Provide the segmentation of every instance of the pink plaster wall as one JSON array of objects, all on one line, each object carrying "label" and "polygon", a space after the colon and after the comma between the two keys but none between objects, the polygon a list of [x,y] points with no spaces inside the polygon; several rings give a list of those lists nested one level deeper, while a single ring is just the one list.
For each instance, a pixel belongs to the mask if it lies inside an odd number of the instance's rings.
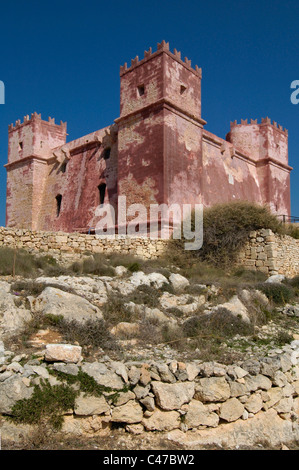
[{"label": "pink plaster wall", "polygon": [[[40,115],[35,113],[9,126],[9,139],[7,171],[7,226],[56,231],[87,231],[97,223],[95,211],[99,204],[98,186],[102,183],[106,184],[105,202],[110,203],[117,209],[117,197],[124,194],[127,198],[127,204],[141,203],[147,206],[152,203],[185,204],[203,203],[205,207],[221,202],[241,199],[268,205],[275,214],[290,214],[290,168],[288,164],[288,135],[285,129],[268,119],[233,122],[225,140],[204,129],[206,122],[202,119],[201,92],[201,69],[193,66],[188,58],[183,59],[178,51],[171,52],[168,43],[162,41],[155,52],[145,50],[144,59],[134,58],[129,67],[125,64],[120,70],[120,114],[113,125],[66,143],[66,123],[55,124],[54,119],[42,120]],[[62,195],[61,211],[58,217],[56,195]],[[104,159],[106,148],[110,148],[110,158]],[[61,171],[66,163],[66,172]]]}]

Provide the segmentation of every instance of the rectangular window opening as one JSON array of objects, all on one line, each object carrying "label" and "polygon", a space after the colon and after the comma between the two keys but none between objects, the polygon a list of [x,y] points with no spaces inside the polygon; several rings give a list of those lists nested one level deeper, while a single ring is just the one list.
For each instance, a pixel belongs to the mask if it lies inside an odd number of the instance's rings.
[{"label": "rectangular window opening", "polygon": [[144,95],[145,91],[145,89],[144,85],[141,85],[137,87],[138,95],[140,97]]},{"label": "rectangular window opening", "polygon": [[62,163],[62,164],[60,168],[60,171],[63,173],[67,172],[66,171],[67,166],[67,162],[66,162]]},{"label": "rectangular window opening", "polygon": [[59,216],[61,211],[62,195],[61,196],[60,194],[56,196],[56,213],[57,217]]},{"label": "rectangular window opening", "polygon": [[105,160],[109,159],[110,157],[111,152],[111,148],[106,148],[104,151],[104,155],[103,155]]},{"label": "rectangular window opening", "polygon": [[103,183],[98,186],[99,194],[99,201],[100,205],[103,205],[104,204],[106,189],[106,185],[107,184]]}]

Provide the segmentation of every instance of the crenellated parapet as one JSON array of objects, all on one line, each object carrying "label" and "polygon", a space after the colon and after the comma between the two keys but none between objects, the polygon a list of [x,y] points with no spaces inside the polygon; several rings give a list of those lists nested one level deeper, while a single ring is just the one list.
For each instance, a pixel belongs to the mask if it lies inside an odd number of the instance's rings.
[{"label": "crenellated parapet", "polygon": [[143,64],[147,61],[160,54],[164,52],[170,56],[186,68],[201,78],[202,76],[202,69],[196,65],[194,69],[191,65],[191,61],[186,56],[183,61],[181,57],[181,53],[174,48],[173,54],[169,49],[169,43],[163,40],[162,42],[157,44],[157,51],[153,52],[151,46],[148,51],[144,51],[144,58],[139,60],[138,56],[131,60],[131,64],[129,68],[127,63],[120,67],[120,76],[121,76],[131,71],[137,67]]},{"label": "crenellated parapet", "polygon": [[60,125],[55,123],[55,118],[49,117],[47,122],[41,119],[41,115],[36,112],[35,112],[31,114],[31,118],[29,115],[24,116],[23,121],[23,122],[19,119],[15,121],[15,124],[11,124],[7,127],[9,132],[16,130],[25,125],[29,123],[33,123],[35,121],[39,121],[45,123],[61,128],[62,131],[66,132],[67,123],[65,122],[60,121]]},{"label": "crenellated parapet", "polygon": [[254,119],[250,119],[250,123],[248,119],[243,120],[242,118],[240,123],[239,124],[236,120],[230,123],[230,129],[234,128],[235,126],[246,125],[250,126],[251,125],[271,125],[282,132],[286,135],[288,135],[288,130],[276,122],[271,120],[271,119],[267,117],[261,119],[260,123],[259,124],[258,119],[252,120]]}]

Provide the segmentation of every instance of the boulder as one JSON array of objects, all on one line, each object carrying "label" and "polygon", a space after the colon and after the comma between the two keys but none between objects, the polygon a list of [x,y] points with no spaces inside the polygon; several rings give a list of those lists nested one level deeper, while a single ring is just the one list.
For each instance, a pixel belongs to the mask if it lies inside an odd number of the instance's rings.
[{"label": "boulder", "polygon": [[40,311],[43,315],[49,314],[59,316],[63,316],[66,320],[70,321],[74,320],[81,323],[87,320],[103,319],[102,313],[99,308],[91,304],[89,301],[78,295],[63,291],[57,288],[51,287],[46,287],[40,295],[36,299],[35,306],[35,310]]},{"label": "boulder", "polygon": [[276,274],[271,276],[264,282],[269,283],[280,283],[285,280],[285,276],[280,274]]},{"label": "boulder", "polygon": [[74,411],[76,415],[84,416],[93,415],[99,415],[107,412],[111,409],[103,396],[99,397],[93,396],[86,396],[81,393],[79,397],[76,399],[75,404]]},{"label": "boulder", "polygon": [[121,266],[116,266],[115,268],[115,272],[116,276],[121,277],[125,275],[128,271],[128,270],[125,266],[119,265]]},{"label": "boulder", "polygon": [[234,397],[229,399],[222,404],[220,408],[220,412],[219,414],[220,418],[228,422],[236,421],[238,419],[243,415],[244,409],[244,405],[236,398]]},{"label": "boulder", "polygon": [[200,379],[198,384],[196,386],[196,391],[195,398],[200,400],[204,402],[221,402],[225,401],[230,398],[230,387],[228,383],[224,377],[205,377]]},{"label": "boulder", "polygon": [[208,406],[204,404],[197,400],[191,400],[188,406],[188,410],[185,416],[184,422],[189,429],[198,427],[199,426],[203,426],[216,427],[219,422],[219,417],[216,413],[209,410]]},{"label": "boulder", "polygon": [[214,312],[221,308],[225,308],[227,310],[234,316],[241,318],[244,322],[249,323],[250,323],[250,320],[247,309],[243,303],[240,300],[237,295],[234,295],[228,302],[218,305],[212,309],[212,312]]},{"label": "boulder", "polygon": [[146,307],[144,310],[144,316],[145,320],[149,321],[155,324],[161,324],[170,323],[177,324],[176,320],[173,319],[164,314],[162,311],[157,308],[152,308]]},{"label": "boulder", "polygon": [[263,401],[261,396],[259,393],[255,393],[251,395],[250,396],[244,405],[246,409],[249,413],[253,413],[255,414],[262,409],[263,405]]},{"label": "boulder", "polygon": [[82,360],[81,352],[82,354],[82,347],[69,344],[47,344],[45,352],[45,360],[48,362],[54,362],[77,363]]},{"label": "boulder", "polygon": [[152,287],[160,288],[165,284],[169,284],[168,280],[165,276],[160,273],[155,273],[155,272],[147,274],[141,271],[138,271],[133,273],[130,279],[131,284],[132,284],[136,287],[143,285],[154,286]]},{"label": "boulder", "polygon": [[244,378],[245,384],[247,388],[247,391],[251,392],[259,389],[268,391],[272,387],[272,383],[270,379],[262,374],[259,374],[255,376],[245,376]]},{"label": "boulder", "polygon": [[195,389],[195,382],[176,383],[170,384],[158,382],[152,382],[152,390],[156,397],[156,401],[160,407],[164,410],[175,410],[180,408],[184,404],[190,402],[194,395]]},{"label": "boulder", "polygon": [[111,422],[118,422],[132,424],[141,422],[143,417],[143,412],[142,408],[140,404],[134,400],[129,400],[126,404],[116,407],[112,411]]},{"label": "boulder", "polygon": [[55,287],[61,290],[63,289],[72,291],[89,301],[96,301],[98,305],[103,305],[107,300],[107,290],[106,283],[110,278],[106,279],[97,277],[81,276],[66,276],[62,275],[54,278],[52,277],[40,277],[35,280],[35,282],[43,284],[49,287]]},{"label": "boulder", "polygon": [[17,307],[15,303],[17,296],[8,292],[6,287],[2,284],[0,288],[0,296],[1,300],[0,305],[0,336],[9,337],[14,335],[22,330],[26,324],[28,322],[32,319],[32,315],[30,311],[24,308],[23,306]]},{"label": "boulder", "polygon": [[181,424],[180,413],[176,411],[165,411],[157,409],[148,417],[143,417],[142,423],[147,431],[168,431],[179,428]]},{"label": "boulder", "polygon": [[171,283],[175,291],[180,291],[182,290],[190,284],[188,279],[185,277],[177,273],[172,273],[169,278],[169,280]]},{"label": "boulder", "polygon": [[124,383],[121,377],[117,373],[112,370],[110,370],[102,363],[95,362],[93,363],[86,363],[82,364],[82,371],[93,377],[98,384],[110,388],[114,390],[120,390],[124,388]]},{"label": "boulder", "polygon": [[11,414],[12,407],[18,400],[25,399],[29,399],[34,391],[33,387],[28,386],[28,382],[25,381],[21,376],[17,375],[13,375],[4,381],[0,383],[0,414]]}]

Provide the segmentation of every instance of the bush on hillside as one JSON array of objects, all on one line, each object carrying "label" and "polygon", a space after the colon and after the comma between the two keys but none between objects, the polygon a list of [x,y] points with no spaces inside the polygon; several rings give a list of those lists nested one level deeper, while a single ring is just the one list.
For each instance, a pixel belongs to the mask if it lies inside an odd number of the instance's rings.
[{"label": "bush on hillside", "polygon": [[0,275],[17,275],[26,277],[40,275],[41,272],[49,276],[57,276],[64,273],[64,269],[60,266],[58,264],[54,258],[48,255],[44,255],[40,254],[36,255],[30,253],[23,249],[16,249],[2,246],[4,247],[0,247]]},{"label": "bush on hillside", "polygon": [[[202,260],[217,266],[225,268],[229,267],[235,262],[237,254],[246,241],[250,231],[256,230],[264,228],[269,229],[276,233],[284,234],[283,224],[270,211],[266,206],[262,206],[244,201],[237,201],[228,203],[218,204],[204,210],[203,217],[203,245],[201,249],[194,253]],[[194,222],[192,229],[194,231]]]}]

